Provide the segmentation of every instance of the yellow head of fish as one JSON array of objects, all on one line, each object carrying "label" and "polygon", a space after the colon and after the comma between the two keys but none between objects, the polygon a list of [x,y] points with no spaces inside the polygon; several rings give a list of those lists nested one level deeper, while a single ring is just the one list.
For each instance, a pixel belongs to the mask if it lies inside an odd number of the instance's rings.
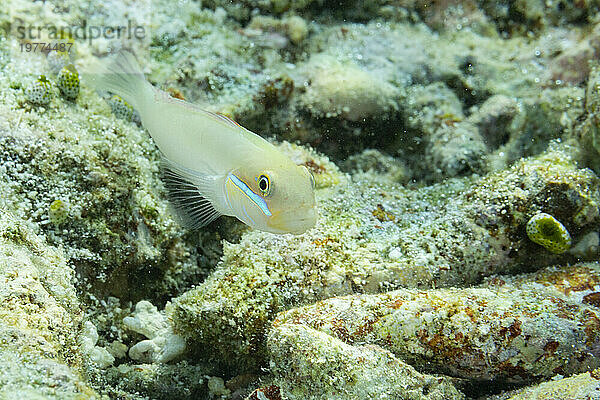
[{"label": "yellow head of fish", "polygon": [[267,160],[263,160],[255,165],[249,165],[231,172],[226,178],[224,188],[226,202],[230,208],[236,211],[236,216],[245,223],[254,228],[274,233],[289,233],[300,234],[313,227],[316,223],[317,215],[314,193],[314,179],[306,167],[296,165],[290,160],[282,159],[275,163],[271,163]]}]

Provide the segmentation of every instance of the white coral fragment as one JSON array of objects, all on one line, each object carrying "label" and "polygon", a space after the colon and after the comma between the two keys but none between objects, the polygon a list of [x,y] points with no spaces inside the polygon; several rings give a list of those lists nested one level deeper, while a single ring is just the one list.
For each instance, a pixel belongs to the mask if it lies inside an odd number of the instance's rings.
[{"label": "white coral fragment", "polygon": [[133,316],[125,317],[122,322],[128,329],[146,336],[149,340],[144,340],[131,347],[129,351],[129,356],[134,360],[143,362],[160,363],[166,363],[180,356],[185,350],[185,342],[182,337],[173,333],[172,329],[164,315],[160,313],[154,305],[147,301],[141,301],[137,303]]},{"label": "white coral fragment", "polygon": [[99,336],[96,328],[91,321],[86,321],[84,324],[82,333],[80,337],[80,346],[82,353],[88,357],[91,362],[97,365],[100,369],[110,366],[114,363],[115,359],[105,347],[96,346]]}]

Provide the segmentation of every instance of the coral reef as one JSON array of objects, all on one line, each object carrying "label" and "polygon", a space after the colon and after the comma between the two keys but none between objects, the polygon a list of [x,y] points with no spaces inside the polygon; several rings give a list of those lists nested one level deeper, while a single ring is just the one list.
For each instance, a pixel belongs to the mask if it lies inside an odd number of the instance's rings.
[{"label": "coral reef", "polygon": [[311,82],[306,91],[300,99],[301,106],[318,118],[327,118],[338,117],[351,121],[357,121],[369,118],[380,117],[398,107],[391,99],[395,96],[395,88],[380,78],[350,63],[342,64],[333,57],[319,54],[311,57],[305,68],[311,72],[308,78]]},{"label": "coral reef", "polygon": [[595,65],[590,74],[587,86],[585,101],[585,115],[582,122],[577,126],[575,135],[581,148],[581,157],[585,164],[593,168],[596,172],[600,172],[600,159],[598,156],[600,153],[600,65]]},{"label": "coral reef", "polygon": [[[552,380],[520,391],[505,398],[509,400],[562,400],[566,399],[573,400],[583,400],[591,398],[596,395],[600,389],[600,376],[597,374],[600,372],[597,368],[596,370],[575,375],[565,378]],[[495,400],[497,397],[492,397],[488,400]]]},{"label": "coral reef", "polygon": [[97,387],[101,388],[104,394],[112,398],[128,400],[157,399],[185,399],[189,398],[208,399],[210,395],[207,372],[204,367],[184,361],[174,364],[122,364],[117,367],[111,367],[105,370],[100,374],[94,374],[93,381]]},{"label": "coral reef", "polygon": [[[90,292],[102,296],[108,294],[140,300],[149,293],[144,285],[155,285],[156,295],[150,300],[166,300],[171,289],[185,284],[186,276],[189,285],[204,276],[209,265],[218,259],[219,251],[210,254],[196,248],[193,243],[198,240],[182,231],[169,212],[158,179],[159,155],[146,135],[134,124],[114,120],[106,103],[86,88],[79,93],[77,105],[59,98],[49,104],[44,114],[21,108],[22,96],[19,90],[9,87],[11,81],[26,77],[29,73],[22,67],[31,61],[23,57],[12,60],[0,73],[5,78],[0,85],[7,94],[2,100],[3,122],[0,128],[0,188],[3,194],[0,203],[19,217],[35,223],[51,245],[62,247],[71,265],[75,265],[80,276],[78,287],[89,285]],[[36,60],[35,68],[44,69],[43,59],[34,55],[27,55]],[[214,247],[218,246],[218,240],[208,231],[207,236],[213,236]],[[160,274],[165,281],[160,283],[154,278]],[[209,239],[204,248],[210,250]]]},{"label": "coral reef", "polygon": [[335,338],[305,326],[281,323],[274,328],[269,335],[268,342],[271,370],[276,382],[289,399],[376,399],[393,398],[410,400],[425,399],[464,399],[463,395],[457,391],[448,379],[420,374],[412,367],[402,362],[389,352],[377,346],[351,346]]},{"label": "coral reef", "polygon": [[[423,399],[583,398],[597,388],[600,214],[600,118],[600,33],[597,0],[579,1],[366,1],[260,0],[227,1],[107,0],[103,2],[13,0],[0,16],[0,292],[0,398],[242,399],[375,398]],[[269,140],[314,175],[320,217],[316,227],[300,236],[262,234],[224,216],[198,232],[188,231],[173,218],[159,177],[160,155],[130,105],[109,94],[92,92],[81,77],[97,56],[103,58],[124,48],[136,53],[150,82],[174,96],[230,117]],[[36,42],[49,42],[57,46],[39,48]],[[134,34],[118,35],[120,26]]]}]

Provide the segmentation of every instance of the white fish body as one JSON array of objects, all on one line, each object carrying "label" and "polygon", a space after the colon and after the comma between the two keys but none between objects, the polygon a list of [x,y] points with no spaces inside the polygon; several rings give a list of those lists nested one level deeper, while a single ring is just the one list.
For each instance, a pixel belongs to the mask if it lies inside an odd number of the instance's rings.
[{"label": "white fish body", "polygon": [[317,216],[314,195],[314,180],[306,167],[297,165],[264,139],[223,116],[206,111],[190,103],[172,98],[166,93],[152,86],[144,77],[133,55],[123,52],[112,63],[96,72],[83,75],[97,89],[110,91],[120,96],[137,110],[144,125],[161,151],[165,159],[164,180],[173,204],[189,227],[195,228],[205,225],[221,215],[234,216],[254,228],[275,233],[301,233],[314,226]]}]

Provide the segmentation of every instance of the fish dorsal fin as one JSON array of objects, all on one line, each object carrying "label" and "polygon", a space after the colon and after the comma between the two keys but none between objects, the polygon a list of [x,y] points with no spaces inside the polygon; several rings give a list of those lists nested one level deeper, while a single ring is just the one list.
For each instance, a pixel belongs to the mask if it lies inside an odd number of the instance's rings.
[{"label": "fish dorsal fin", "polygon": [[240,128],[246,131],[251,132],[247,129],[239,124],[231,118],[223,114],[216,112],[212,112],[207,110],[196,104],[185,101],[171,96],[166,92],[157,89],[155,91],[157,96],[161,97],[165,101],[172,103],[177,104],[191,111],[206,115],[208,117],[221,122],[228,126],[236,128]]},{"label": "fish dorsal fin", "polygon": [[191,229],[198,229],[208,224],[217,218],[222,214],[216,210],[214,203],[216,199],[214,195],[217,183],[219,177],[214,175],[201,175],[193,171],[179,165],[163,157],[161,165],[161,177],[167,191],[169,200],[175,210],[178,217],[183,225]]},{"label": "fish dorsal fin", "polygon": [[260,148],[265,146],[272,147],[272,144],[260,136],[239,124],[232,119],[222,114],[209,111],[204,109],[198,105],[179,99],[171,97],[168,93],[157,89],[155,89],[155,95],[167,102],[172,103],[184,108],[189,111],[200,115],[218,123],[224,127],[231,128],[237,132],[251,143]]},{"label": "fish dorsal fin", "polygon": [[272,147],[272,144],[270,143],[262,137],[258,135],[234,121],[234,120],[226,116],[219,113],[215,113],[207,111],[207,113],[211,114],[214,118],[224,122],[228,125],[232,127],[240,129],[240,133],[244,134],[247,139],[252,143],[257,146],[262,147],[267,146]]},{"label": "fish dorsal fin", "polygon": [[241,128],[245,130],[248,130],[229,117],[225,115],[218,113],[208,112],[211,114],[216,118],[217,118],[223,121],[229,125],[235,127]]}]

